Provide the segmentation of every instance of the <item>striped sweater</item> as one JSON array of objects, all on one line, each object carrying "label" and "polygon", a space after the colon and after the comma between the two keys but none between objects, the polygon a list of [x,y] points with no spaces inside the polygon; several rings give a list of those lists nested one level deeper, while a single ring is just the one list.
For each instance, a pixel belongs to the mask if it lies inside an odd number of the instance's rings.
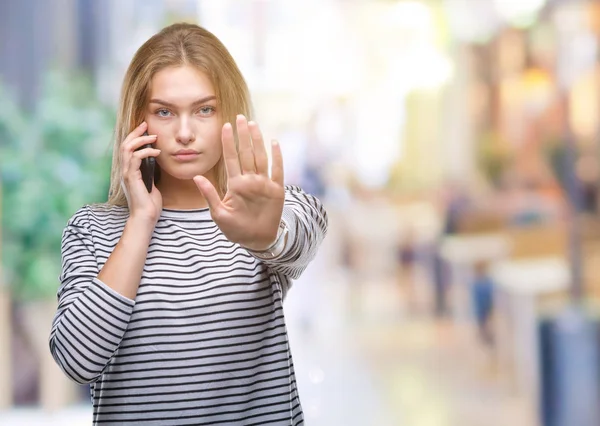
[{"label": "striped sweater", "polygon": [[294,278],[298,278],[314,256],[327,230],[327,216],[321,202],[294,186],[287,186],[283,216],[289,229],[286,247],[277,259],[266,261],[260,260],[238,245],[227,240],[211,218],[209,210],[163,210],[152,237],[136,298],[130,301],[96,278],[122,234],[128,215],[127,208],[103,205],[85,206],[75,213],[64,230],[62,242],[62,269],[58,294],[59,303],[50,334],[50,350],[55,360],[68,377],[81,384],[91,383],[94,424],[193,425],[239,424],[250,425],[300,425],[303,420],[282,306],[283,300]]}]

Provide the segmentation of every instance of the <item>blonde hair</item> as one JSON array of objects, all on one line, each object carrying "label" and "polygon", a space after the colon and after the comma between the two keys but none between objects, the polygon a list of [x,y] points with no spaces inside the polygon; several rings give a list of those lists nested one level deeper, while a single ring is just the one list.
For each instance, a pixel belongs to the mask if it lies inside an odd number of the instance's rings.
[{"label": "blonde hair", "polygon": [[[231,55],[219,39],[209,31],[197,25],[186,23],[177,23],[165,28],[145,42],[136,52],[127,70],[122,87],[115,132],[108,204],[122,206],[128,206],[125,194],[121,186],[122,168],[120,153],[120,146],[130,132],[144,120],[150,94],[150,86],[153,76],[164,68],[189,65],[195,67],[206,74],[214,87],[222,124],[229,122],[235,127],[235,118],[237,114],[243,114],[250,119],[252,114],[252,107],[248,88],[244,78]],[[224,195],[227,189],[227,177],[222,156],[216,165],[217,191]]]}]

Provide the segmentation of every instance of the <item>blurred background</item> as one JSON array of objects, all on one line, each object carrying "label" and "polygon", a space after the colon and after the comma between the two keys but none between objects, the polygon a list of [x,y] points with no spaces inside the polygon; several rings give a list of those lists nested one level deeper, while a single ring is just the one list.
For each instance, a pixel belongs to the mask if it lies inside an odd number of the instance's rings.
[{"label": "blurred background", "polygon": [[600,188],[600,0],[0,0],[0,253],[0,423],[4,425],[84,425],[92,423],[89,389],[70,383],[52,361],[47,344],[58,284],[61,233],[69,217],[83,204],[107,200],[113,126],[122,78],[134,51],[163,26],[179,21],[197,22],[218,35],[236,59],[252,90],[257,118],[267,137],[281,140],[287,183],[298,184],[324,201],[330,217],[330,230],[317,258],[287,296],[285,308],[307,425],[512,426],[597,426],[600,422],[600,335],[597,318],[600,289],[600,222],[598,215]]}]

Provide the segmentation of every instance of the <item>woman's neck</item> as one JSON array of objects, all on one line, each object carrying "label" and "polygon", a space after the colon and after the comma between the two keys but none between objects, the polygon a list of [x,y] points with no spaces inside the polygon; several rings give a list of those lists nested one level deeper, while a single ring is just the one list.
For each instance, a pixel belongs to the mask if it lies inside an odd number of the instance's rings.
[{"label": "woman's neck", "polygon": [[[193,180],[181,180],[165,174],[163,174],[157,186],[163,198],[163,208],[178,210],[200,209],[208,207],[206,200],[196,185]],[[209,178],[214,185],[213,180]]]}]

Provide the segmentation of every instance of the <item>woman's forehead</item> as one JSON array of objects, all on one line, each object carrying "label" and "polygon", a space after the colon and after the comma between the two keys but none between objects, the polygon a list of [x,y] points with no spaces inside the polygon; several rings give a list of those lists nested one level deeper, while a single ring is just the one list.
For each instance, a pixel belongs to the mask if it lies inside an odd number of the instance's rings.
[{"label": "woman's forehead", "polygon": [[216,95],[215,91],[212,83],[208,75],[196,68],[189,66],[182,66],[178,67],[171,67],[165,68],[159,71],[153,76],[150,86],[151,98],[159,98],[172,103],[183,102],[194,102],[200,99]]}]

